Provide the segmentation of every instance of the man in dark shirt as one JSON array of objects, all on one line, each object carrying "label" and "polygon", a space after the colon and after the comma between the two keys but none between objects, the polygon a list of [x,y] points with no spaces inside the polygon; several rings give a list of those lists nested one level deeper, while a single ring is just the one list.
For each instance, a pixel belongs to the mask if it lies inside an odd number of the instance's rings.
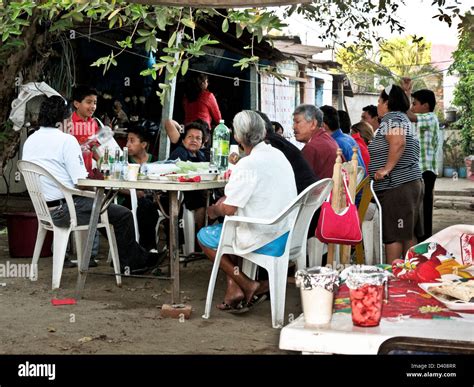
[{"label": "man in dark shirt", "polygon": [[294,171],[296,184],[298,194],[315,182],[319,180],[301,153],[301,151],[294,145],[281,136],[275,133],[273,126],[267,115],[259,111],[255,111],[264,119],[267,133],[265,141],[275,148],[280,150],[283,153],[290,163]]}]

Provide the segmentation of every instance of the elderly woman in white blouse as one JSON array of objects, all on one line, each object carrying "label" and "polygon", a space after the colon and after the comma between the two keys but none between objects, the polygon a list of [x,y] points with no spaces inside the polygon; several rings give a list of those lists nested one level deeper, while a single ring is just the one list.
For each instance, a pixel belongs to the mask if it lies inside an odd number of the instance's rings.
[{"label": "elderly woman in white blouse", "polygon": [[[236,115],[233,121],[235,139],[243,148],[247,156],[240,160],[234,169],[225,190],[225,196],[208,209],[208,215],[212,219],[228,215],[271,219],[283,210],[297,195],[294,173],[290,164],[283,153],[264,142],[266,133],[264,121],[258,114],[252,111],[242,111]],[[221,259],[220,268],[227,274],[227,287],[223,303],[217,306],[220,310],[234,312],[246,311],[264,299],[268,290],[268,282],[251,280],[239,270],[235,270],[237,263],[237,257],[225,255]],[[277,257],[283,254],[288,236],[289,228],[288,221],[272,226],[263,226],[243,224],[239,226],[235,236],[236,253],[255,252]],[[218,224],[200,229],[198,239],[204,253],[213,261],[215,257],[223,224]]]}]

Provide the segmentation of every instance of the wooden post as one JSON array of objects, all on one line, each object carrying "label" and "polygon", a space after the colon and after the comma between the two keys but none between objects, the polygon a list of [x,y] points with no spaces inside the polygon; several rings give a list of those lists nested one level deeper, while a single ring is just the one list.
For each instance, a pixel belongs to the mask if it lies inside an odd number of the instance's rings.
[{"label": "wooden post", "polygon": [[[349,164],[350,166],[347,171],[349,176],[349,183],[348,187],[349,189],[349,193],[353,201],[355,201],[355,195],[357,183],[358,161],[358,147],[352,147],[353,153],[352,158]],[[350,257],[351,245],[341,245],[341,264],[350,264]]]},{"label": "wooden post", "polygon": [[[164,122],[167,118],[172,119],[173,115],[174,107],[174,103],[176,87],[176,77],[174,77],[169,83],[171,87],[169,94],[166,98],[164,104],[162,108],[162,115],[160,129],[159,149],[158,160],[166,160],[169,155],[170,146],[170,142],[164,126]],[[179,45],[182,39],[182,32],[178,32],[176,40],[175,47]],[[176,61],[179,55],[177,52],[174,57]],[[168,70],[166,70],[166,75],[168,74]]]},{"label": "wooden post", "polygon": [[259,110],[259,87],[260,85],[258,81],[258,73],[255,67],[256,66],[251,66],[250,69],[250,109],[255,110]]},{"label": "wooden post", "polygon": [[[342,150],[338,147],[336,161],[334,165],[333,174],[333,186],[331,204],[333,208],[337,213],[341,208],[341,199],[340,201],[342,187],[341,186],[341,182],[342,182],[341,178],[342,158]],[[327,263],[332,265],[334,261],[335,245],[333,244],[328,244],[328,248]]]}]

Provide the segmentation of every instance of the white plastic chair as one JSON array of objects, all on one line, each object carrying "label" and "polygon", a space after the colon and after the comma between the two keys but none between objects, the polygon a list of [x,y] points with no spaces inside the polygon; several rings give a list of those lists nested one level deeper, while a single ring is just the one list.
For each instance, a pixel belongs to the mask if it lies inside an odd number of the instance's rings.
[{"label": "white plastic chair", "polygon": [[[221,260],[222,254],[235,254],[233,247],[233,240],[238,224],[243,223],[266,225],[273,225],[286,218],[291,218],[288,241],[282,256],[276,257],[255,253],[239,254],[243,259],[251,262],[266,269],[268,273],[271,303],[272,327],[278,328],[283,326],[286,291],[287,272],[289,260],[296,260],[298,268],[304,268],[306,264],[306,238],[311,219],[313,215],[330,193],[333,183],[331,179],[323,179],[306,188],[302,193],[279,214],[274,218],[269,220],[234,216],[225,216],[222,231],[210,279],[205,308],[205,313],[202,317],[208,320],[211,311],[213,294]],[[255,274],[255,269],[251,270]]]},{"label": "white plastic chair", "polygon": [[138,243],[140,238],[137,215],[137,205],[138,207],[137,198],[136,189],[130,189],[131,204],[132,210],[131,209],[134,223],[135,235],[136,242]]},{"label": "white plastic chair", "polygon": [[[18,168],[22,173],[38,219],[38,232],[33,255],[30,279],[37,280],[37,266],[41,250],[47,231],[50,230],[54,232],[53,249],[53,260],[52,289],[60,288],[60,284],[66,251],[70,233],[74,231],[78,262],[78,270],[81,265],[83,247],[85,243],[89,226],[87,225],[77,225],[77,218],[73,199],[73,195],[94,198],[96,193],[66,187],[42,167],[34,163],[26,161],[18,161]],[[68,207],[71,221],[69,227],[59,227],[55,226],[52,220],[49,209],[42,191],[41,179],[49,178],[62,192]],[[106,229],[108,239],[116,278],[117,285],[121,286],[120,266],[116,241],[113,227],[109,222],[106,210],[101,215],[100,223],[96,227],[102,227]]]},{"label": "white plastic chair", "polygon": [[188,257],[191,253],[195,252],[195,235],[196,237],[195,228],[195,220],[194,211],[187,209],[183,201],[183,223],[184,243],[183,250],[184,256]]},{"label": "white plastic chair", "polygon": [[373,265],[374,252],[379,255],[379,262],[381,265],[384,261],[382,235],[382,207],[373,188],[374,181],[370,181],[370,186],[371,192],[376,204],[375,212],[369,219],[365,218],[362,224],[362,230],[364,246],[365,263],[369,265]]}]

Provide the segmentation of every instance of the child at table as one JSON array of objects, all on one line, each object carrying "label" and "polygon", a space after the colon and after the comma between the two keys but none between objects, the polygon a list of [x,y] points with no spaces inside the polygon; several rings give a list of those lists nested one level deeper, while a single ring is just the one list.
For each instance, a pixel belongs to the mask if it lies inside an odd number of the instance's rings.
[{"label": "child at table", "polygon": [[[136,190],[137,200],[137,218],[140,237],[140,244],[149,251],[156,249],[156,239],[155,229],[158,219],[158,205],[154,199],[153,191],[149,190]],[[152,155],[147,152],[152,137],[141,121],[134,125],[130,125],[127,130],[127,134],[128,162],[142,165],[155,161]],[[131,207],[130,196],[129,190],[121,190],[123,205],[129,208]]]},{"label": "child at table", "polygon": [[[75,110],[72,114],[73,129],[71,134],[77,139],[81,148],[86,169],[90,175],[92,171],[92,158],[98,160],[99,156],[95,149],[99,144],[95,141],[88,142],[90,137],[97,134],[99,130],[98,124],[93,115],[97,107],[97,91],[89,86],[82,85],[75,87],[72,94],[73,104]],[[97,232],[95,236],[89,266],[94,267],[98,266],[95,260],[98,254],[100,246],[99,233]],[[66,259],[64,267],[74,267],[77,266]]]}]

